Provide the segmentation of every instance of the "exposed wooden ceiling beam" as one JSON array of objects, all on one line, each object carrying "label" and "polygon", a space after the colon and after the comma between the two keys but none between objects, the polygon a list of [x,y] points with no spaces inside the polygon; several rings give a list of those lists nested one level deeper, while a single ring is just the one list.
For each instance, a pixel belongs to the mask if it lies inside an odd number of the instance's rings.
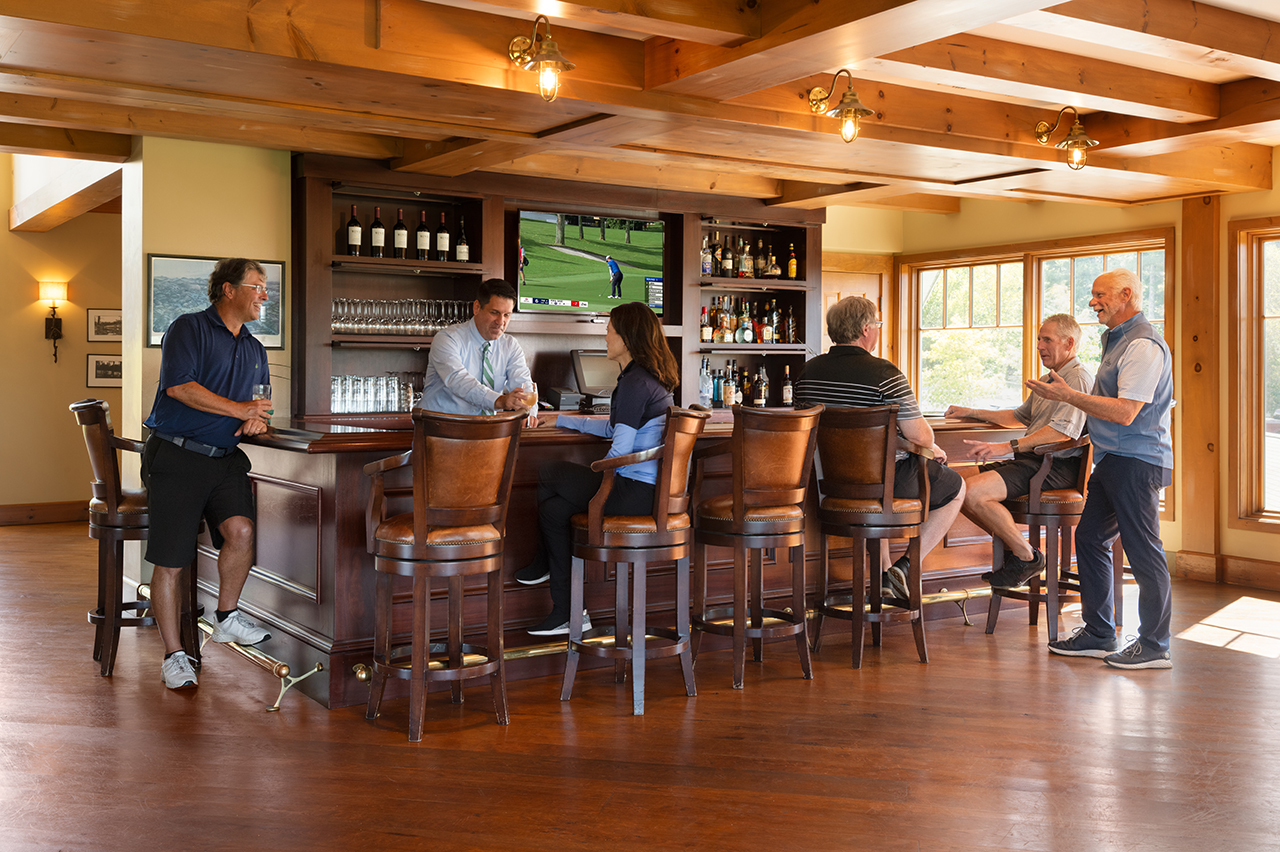
[{"label": "exposed wooden ceiling beam", "polygon": [[1196,64],[1210,63],[1219,70],[1230,70],[1242,75],[1280,80],[1280,22],[1260,18],[1190,0],[1144,0],[1140,3],[1111,0],[1074,0],[1007,22],[1013,25],[1137,53],[1154,55]]},{"label": "exposed wooden ceiling beam", "polygon": [[1218,116],[1219,96],[1217,85],[1119,64],[967,34],[965,34],[858,62],[854,73],[879,79],[909,80],[974,89],[1023,103],[1069,104],[1091,110],[1111,111],[1175,122],[1204,121]]},{"label": "exposed wooden ceiling beam", "polygon": [[769,198],[778,194],[780,182],[759,176],[682,167],[677,165],[643,165],[615,162],[589,157],[577,157],[558,154],[537,154],[490,170],[501,173],[541,176],[555,176],[594,183],[760,198]]},{"label": "exposed wooden ceiling beam", "polygon": [[862,2],[806,3],[757,39],[736,47],[725,48],[679,40],[653,39],[646,43],[645,88],[725,100],[810,75],[815,68],[834,68],[951,35],[1050,5],[1042,0],[869,0]]},{"label": "exposed wooden ceiling beam", "polygon": [[54,180],[14,204],[9,211],[9,227],[11,231],[46,232],[84,213],[93,211],[121,195],[122,187],[122,168],[116,164],[105,165],[93,162],[72,163],[60,170]]},{"label": "exposed wooden ceiling beam", "polygon": [[55,157],[68,157],[104,162],[121,163],[129,158],[132,148],[132,140],[129,136],[96,131],[49,127],[22,123],[2,122],[0,126],[0,152],[30,154]]},{"label": "exposed wooden ceiling beam", "polygon": [[547,16],[553,19],[564,19],[633,32],[647,36],[658,36],[714,45],[732,45],[761,35],[761,3],[736,0],[649,0],[640,4],[634,0],[485,0],[487,5]]},{"label": "exposed wooden ceiling beam", "polygon": [[540,150],[539,144],[525,141],[513,141],[478,139],[453,139],[440,142],[420,142],[412,140],[404,142],[404,155],[391,161],[391,169],[398,171],[454,177],[474,171],[488,169],[496,165],[518,159]]}]

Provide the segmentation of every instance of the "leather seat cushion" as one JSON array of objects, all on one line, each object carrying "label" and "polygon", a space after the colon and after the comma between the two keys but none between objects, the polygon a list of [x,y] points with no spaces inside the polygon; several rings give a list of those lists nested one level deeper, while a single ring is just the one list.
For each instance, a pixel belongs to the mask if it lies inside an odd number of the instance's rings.
[{"label": "leather seat cushion", "polygon": [[[657,526],[652,516],[605,516],[602,520],[603,531],[607,534],[652,534],[657,532]],[[690,519],[687,513],[668,515],[668,530],[687,530],[690,526]],[[580,513],[571,517],[571,524],[575,530],[586,530],[588,526],[588,514]]]},{"label": "leather seat cushion", "polygon": [[[435,527],[428,530],[427,546],[454,546],[466,544],[476,544],[502,541],[494,525],[485,525],[450,527]],[[403,544],[415,544],[412,512],[394,516],[381,523],[376,530],[375,538],[380,541]]]},{"label": "leather seat cushion", "polygon": [[[1073,489],[1042,490],[1041,497],[1041,505],[1059,507],[1059,512],[1064,504],[1083,504],[1085,498],[1080,491]],[[1023,511],[1029,502],[1029,497],[1025,495],[1005,501],[1007,503],[1022,508]]]},{"label": "leather seat cushion", "polygon": [[[144,490],[123,490],[119,508],[119,515],[148,514],[148,493]],[[97,498],[92,498],[89,503],[89,509],[90,513],[106,514],[108,510],[107,501]]]},{"label": "leather seat cushion", "polygon": [[[826,497],[821,500],[820,507],[821,511],[826,512],[861,514],[883,514],[884,508],[881,501],[872,499],[853,499]],[[923,502],[917,499],[895,498],[892,502],[892,511],[896,513],[920,513],[923,509]]]},{"label": "leather seat cushion", "polygon": [[[790,504],[778,506],[745,506],[746,517],[742,521],[746,532],[757,535],[785,535],[803,528],[804,512],[801,505]],[[704,500],[697,508],[697,524],[699,529],[709,532],[734,533],[733,494],[727,494]]]}]

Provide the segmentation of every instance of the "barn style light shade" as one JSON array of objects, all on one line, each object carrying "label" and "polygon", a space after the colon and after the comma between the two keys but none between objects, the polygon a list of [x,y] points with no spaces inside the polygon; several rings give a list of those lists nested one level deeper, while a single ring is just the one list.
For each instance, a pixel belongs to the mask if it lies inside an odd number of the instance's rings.
[{"label": "barn style light shade", "polygon": [[1068,152],[1068,166],[1075,171],[1085,167],[1088,148],[1098,145],[1098,141],[1088,136],[1083,127],[1075,107],[1067,106],[1060,111],[1052,127],[1045,121],[1041,121],[1036,125],[1035,134],[1037,141],[1042,145],[1048,145],[1051,136],[1058,128],[1066,111],[1071,110],[1075,119],[1073,124],[1066,136],[1054,146]]},{"label": "barn style light shade", "polygon": [[62,319],[56,315],[56,304],[60,301],[67,301],[67,282],[39,282],[39,300],[50,302],[50,315],[46,318],[45,327],[45,339],[53,341],[53,357],[55,364],[57,361],[57,342],[62,336]]},{"label": "barn style light shade", "polygon": [[[840,121],[840,134],[844,142],[850,143],[858,137],[860,128],[860,118],[875,113],[860,102],[857,93],[852,90],[852,74],[846,69],[842,69],[833,76],[830,93],[821,87],[815,87],[808,92],[808,99],[811,111],[817,114],[825,114]],[[842,73],[847,77],[846,89],[836,107],[830,107],[830,100],[835,90],[836,82]]]},{"label": "barn style light shade", "polygon": [[[513,38],[509,45],[509,55],[513,62],[525,70],[534,71],[538,76],[538,87],[541,97],[549,103],[557,97],[562,72],[574,70],[575,66],[562,55],[557,45],[551,38],[549,18],[540,14],[535,18],[532,38],[520,36]],[[544,25],[545,33],[539,36],[538,27],[540,23]]]}]

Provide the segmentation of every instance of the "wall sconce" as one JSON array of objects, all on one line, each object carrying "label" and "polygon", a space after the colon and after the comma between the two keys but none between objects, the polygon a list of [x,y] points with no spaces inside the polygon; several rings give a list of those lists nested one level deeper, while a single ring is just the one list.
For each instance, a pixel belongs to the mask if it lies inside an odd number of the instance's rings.
[{"label": "wall sconce", "polygon": [[[550,102],[556,98],[560,82],[560,72],[573,70],[576,66],[567,60],[560,52],[556,43],[551,39],[549,18],[540,14],[535,18],[533,35],[530,39],[520,36],[513,38],[509,45],[509,55],[512,61],[524,70],[537,72],[539,93],[545,101]],[[545,35],[538,35],[538,23],[545,24]]]},{"label": "wall sconce", "polygon": [[53,340],[53,361],[57,363],[57,342],[62,336],[62,319],[56,315],[56,302],[67,300],[67,284],[63,282],[39,282],[39,299],[49,301],[51,306],[50,315],[45,320],[45,340]]},{"label": "wall sconce", "polygon": [[[832,78],[831,93],[819,86],[808,90],[808,101],[812,112],[816,114],[824,113],[830,117],[838,119],[841,123],[840,134],[845,143],[849,143],[855,140],[859,133],[859,124],[861,117],[872,115],[874,111],[866,107],[860,101],[856,92],[852,90],[853,79],[848,69],[841,69]],[[847,76],[846,89],[837,106],[829,109],[829,100],[835,90],[836,81],[842,73]]]},{"label": "wall sconce", "polygon": [[1072,170],[1081,170],[1086,163],[1087,149],[1100,144],[1085,133],[1077,111],[1074,107],[1068,106],[1061,109],[1052,127],[1045,121],[1041,121],[1036,125],[1035,134],[1037,141],[1042,145],[1048,145],[1050,137],[1058,128],[1065,112],[1071,110],[1076,120],[1066,136],[1055,147],[1068,151],[1068,165]]}]

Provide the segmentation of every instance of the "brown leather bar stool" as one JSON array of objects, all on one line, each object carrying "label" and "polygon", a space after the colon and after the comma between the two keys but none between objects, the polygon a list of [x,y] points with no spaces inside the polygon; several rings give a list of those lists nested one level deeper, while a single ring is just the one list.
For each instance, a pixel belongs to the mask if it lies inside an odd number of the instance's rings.
[{"label": "brown leather bar stool", "polygon": [[[805,502],[822,404],[798,411],[750,409],[735,405],[732,438],[694,452],[696,471],[694,491],[695,522],[693,626],[702,632],[733,636],[733,688],[743,688],[746,638],[752,640],[754,661],[762,661],[762,640],[795,635],[803,676],[813,678],[806,630],[804,529]],[[792,571],[790,611],[764,607],[762,549],[789,548]],[[732,607],[706,608],[707,577],[706,550],[708,545],[730,547],[734,555],[734,586]],[[728,453],[732,459],[732,493],[704,499],[700,497],[706,459]],[[695,634],[693,651],[696,659],[699,636]]]},{"label": "brown leather bar stool", "polygon": [[[873,645],[880,645],[881,623],[910,619],[921,663],[928,663],[922,614],[922,558],[918,528],[928,517],[929,489],[926,461],[933,453],[904,439],[897,431],[898,405],[861,408],[831,408],[823,413],[818,431],[818,457],[819,517],[821,526],[820,571],[814,630],[814,648],[819,650],[824,615],[852,621],[852,668],[861,668],[866,621],[872,623]],[[882,599],[881,541],[908,538],[908,599]],[[831,592],[829,539],[833,536],[852,538],[852,586],[848,594]],[[894,499],[896,452],[902,450],[918,455],[919,499]],[[870,613],[864,604],[868,557],[871,565]]]},{"label": "brown leather bar stool", "polygon": [[[449,681],[454,704],[462,702],[461,680],[489,675],[498,724],[509,724],[503,654],[503,590],[501,573],[506,514],[521,426],[526,414],[521,410],[489,416],[465,416],[415,409],[412,451],[364,466],[364,472],[373,478],[366,520],[368,551],[375,556],[376,586],[373,670],[366,719],[377,718],[387,676],[410,679],[409,741],[418,743],[422,737],[428,682]],[[463,642],[463,577],[487,574],[487,643],[484,647]],[[393,584],[394,575],[412,578],[412,628],[409,645],[394,645]],[[407,465],[412,465],[412,511],[387,518],[386,472]],[[430,643],[431,578],[447,578],[447,642]]]},{"label": "brown leather bar stool", "polygon": [[[1003,598],[1028,601],[1029,625],[1037,625],[1040,602],[1045,604],[1049,642],[1057,639],[1059,618],[1062,605],[1080,601],[1079,575],[1072,568],[1073,534],[1082,514],[1087,495],[1087,484],[1092,466],[1092,445],[1087,434],[1077,439],[1039,446],[1033,450],[1043,456],[1040,470],[1032,477],[1028,495],[1003,502],[1016,523],[1027,525],[1029,541],[1033,547],[1040,548],[1040,529],[1045,529],[1046,576],[1042,584],[1039,576],[1032,578],[1025,589],[993,589],[989,605],[986,634],[994,632]],[[1084,447],[1078,478],[1073,488],[1043,490],[1042,487],[1055,455],[1079,447]],[[1123,624],[1123,594],[1124,568],[1121,542],[1117,539],[1113,546],[1114,617],[1117,628]],[[993,567],[998,570],[1004,563],[1005,549],[1001,539],[993,538]]]},{"label": "brown leather bar stool", "polygon": [[[592,629],[591,636],[614,635],[612,648],[583,642],[582,620],[571,616],[568,655],[560,699],[570,700],[580,654],[615,659],[615,681],[623,682],[628,661],[632,668],[633,715],[644,715],[645,660],[680,656],[687,696],[696,696],[690,643],[689,584],[689,550],[693,535],[688,510],[688,472],[691,453],[709,415],[670,407],[661,447],[594,462],[591,469],[604,472],[604,479],[587,512],[572,516],[573,546],[570,586],[570,614],[583,611],[584,559],[602,562],[615,568],[615,626]],[[603,507],[613,487],[615,469],[652,459],[661,459],[652,514],[643,516],[603,516]],[[672,629],[648,625],[646,610],[647,567],[655,563],[676,560],[676,627]],[[669,640],[670,644],[649,646],[650,637]],[[628,601],[629,573],[631,593]]]},{"label": "brown leather bar stool", "polygon": [[[116,436],[110,424],[109,407],[105,400],[85,399],[69,406],[82,427],[92,472],[92,496],[89,506],[89,537],[99,541],[97,607],[88,613],[88,621],[95,625],[93,660],[101,662],[101,676],[112,675],[121,627],[151,627],[157,624],[153,616],[139,614],[151,606],[146,600],[123,601],[124,541],[145,540],[149,537],[149,512],[146,490],[123,490],[117,449],[141,454],[145,446],[142,442]],[[197,602],[196,565],[194,561],[182,571],[183,597],[184,604],[180,624],[182,647],[196,666],[200,664],[200,646],[197,620],[204,610]]]}]

